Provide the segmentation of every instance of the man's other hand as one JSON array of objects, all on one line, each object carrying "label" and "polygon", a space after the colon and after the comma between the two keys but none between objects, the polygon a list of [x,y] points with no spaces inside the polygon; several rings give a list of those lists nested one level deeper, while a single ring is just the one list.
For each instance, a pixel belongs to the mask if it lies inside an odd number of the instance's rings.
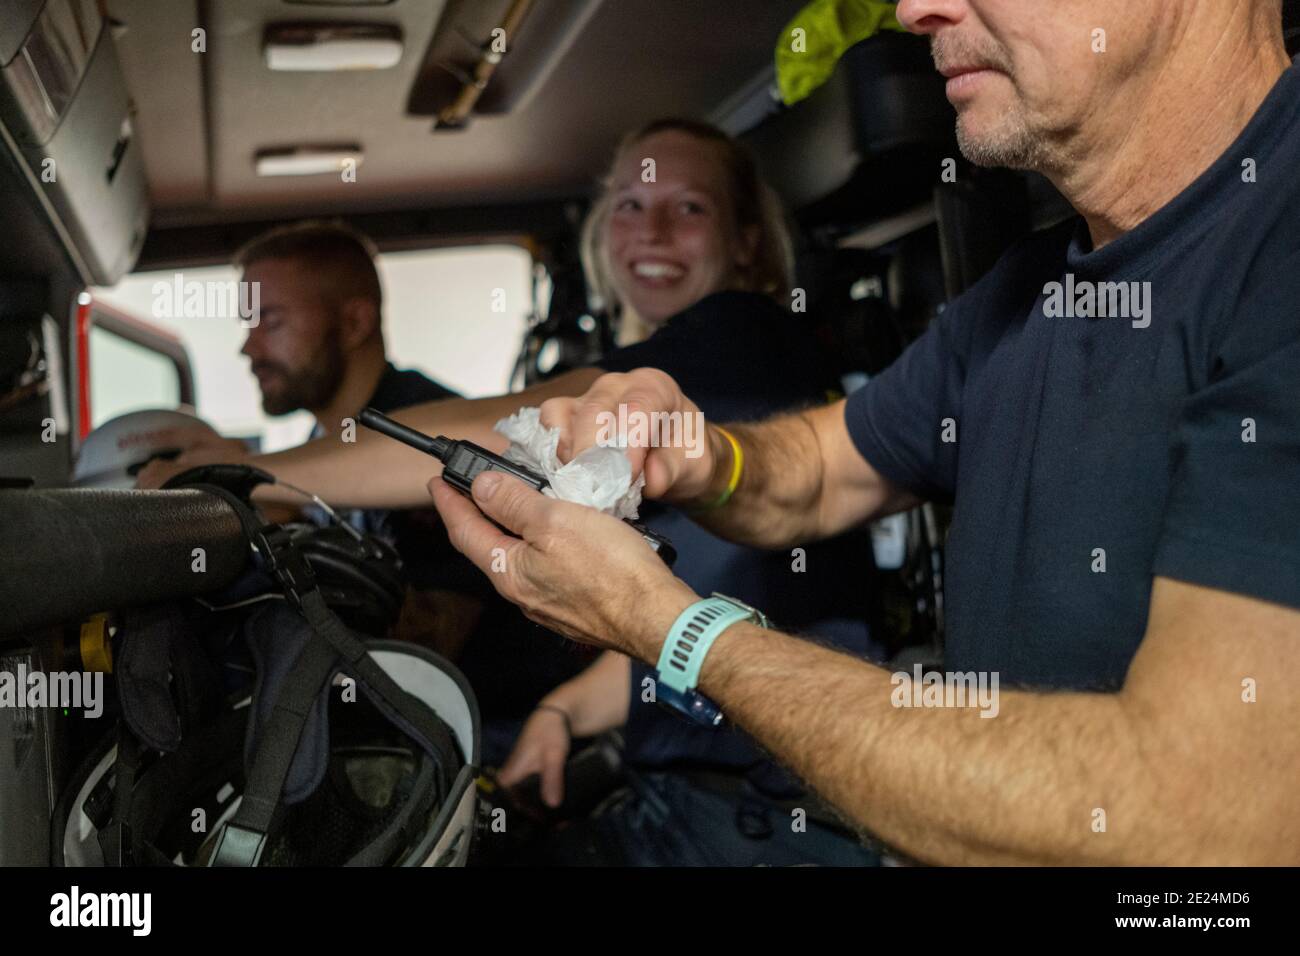
[{"label": "man's other hand", "polygon": [[[557,453],[563,463],[595,444],[621,444],[627,439],[626,450],[634,476],[645,473],[645,496],[681,502],[702,496],[709,488],[718,454],[710,430],[705,428],[703,414],[666,372],[647,368],[625,373],[610,373],[599,377],[582,397],[549,399],[540,406],[541,424],[561,430]],[[666,437],[656,431],[661,427],[682,440],[655,447],[647,439]],[[627,435],[619,435],[617,425],[628,422]],[[674,423],[659,427],[655,422]]]}]

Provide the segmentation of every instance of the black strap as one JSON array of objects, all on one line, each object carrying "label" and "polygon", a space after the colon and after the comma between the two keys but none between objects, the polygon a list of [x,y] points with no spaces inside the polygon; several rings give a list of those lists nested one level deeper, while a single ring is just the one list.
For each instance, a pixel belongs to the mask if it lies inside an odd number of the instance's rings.
[{"label": "black strap", "polygon": [[132,839],[131,852],[138,866],[174,865],[172,859],[158,848],[155,842],[166,821],[175,818],[177,809],[190,809],[183,802],[190,793],[216,794],[218,788],[228,783],[243,791],[243,760],[240,745],[249,711],[246,707],[227,711],[186,738],[177,750],[158,759],[145,772],[136,774],[136,785],[130,799],[129,811],[132,815],[127,821]]},{"label": "black strap", "polygon": [[378,663],[366,647],[327,606],[319,591],[313,591],[302,598],[301,610],[316,633],[324,637],[347,664],[347,669],[374,694],[389,711],[390,720],[394,714],[406,723],[408,732],[414,730],[417,738],[438,762],[449,782],[461,762],[458,747],[451,729],[435,712],[399,686]]},{"label": "black strap", "polygon": [[100,830],[97,836],[105,866],[129,866],[134,863],[132,830],[130,824],[135,783],[140,761],[140,750],[138,741],[124,720],[119,724],[114,769],[114,788],[112,817],[108,826]]},{"label": "black strap", "polygon": [[242,502],[248,502],[253,491],[259,484],[276,484],[276,477],[265,471],[248,465],[212,464],[191,468],[174,476],[162,485],[162,489],[203,486],[207,489],[215,487],[232,494]]},{"label": "black strap", "polygon": [[259,732],[258,741],[238,810],[227,828],[245,831],[248,836],[230,841],[223,835],[211,862],[213,866],[255,866],[280,806],[284,788],[310,712],[320,697],[320,692],[337,666],[337,656],[327,642],[313,636],[302,649],[287,680],[281,689],[271,714]]}]

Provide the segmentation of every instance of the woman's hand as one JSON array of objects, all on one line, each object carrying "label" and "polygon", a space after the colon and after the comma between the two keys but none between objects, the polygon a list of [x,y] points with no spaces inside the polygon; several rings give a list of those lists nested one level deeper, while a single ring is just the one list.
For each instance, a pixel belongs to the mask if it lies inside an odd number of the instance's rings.
[{"label": "woman's hand", "polygon": [[498,775],[498,781],[502,786],[511,787],[534,775],[540,776],[540,793],[545,804],[553,809],[559,807],[564,797],[564,771],[572,743],[565,714],[555,705],[545,704],[538,707],[526,721],[512,751]]},{"label": "woman's hand", "polygon": [[[561,429],[557,454],[565,463],[593,444],[625,446],[634,476],[645,473],[645,497],[684,502],[706,496],[714,484],[714,472],[720,456],[719,439],[706,425],[701,410],[685,395],[669,375],[656,369],[645,368],[626,373],[610,373],[602,376],[579,398],[553,398],[540,405],[541,424]],[[627,422],[627,434],[619,435],[619,425]]]}]

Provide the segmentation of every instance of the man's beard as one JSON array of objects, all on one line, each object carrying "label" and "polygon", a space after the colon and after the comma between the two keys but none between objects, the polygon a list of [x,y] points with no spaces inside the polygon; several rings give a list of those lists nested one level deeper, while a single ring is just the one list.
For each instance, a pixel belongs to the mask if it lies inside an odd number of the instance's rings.
[{"label": "man's beard", "polygon": [[[1025,116],[1016,108],[1007,110],[987,132],[980,136],[972,135],[962,117],[958,117],[956,133],[959,148],[965,159],[978,166],[1038,170],[1046,158],[1042,139],[1030,126]],[[930,48],[937,68],[957,64],[981,64],[1000,70],[1014,84],[1010,56],[993,41],[978,44],[959,34],[950,33],[932,39]]]},{"label": "man's beard", "polygon": [[1020,170],[1039,170],[1043,168],[1047,157],[1041,138],[1032,132],[1022,116],[1009,110],[1002,119],[982,136],[974,136],[969,133],[960,117],[957,122],[957,139],[960,152],[970,162],[981,167],[1003,167]]},{"label": "man's beard", "polygon": [[316,411],[325,408],[334,398],[342,383],[344,362],[336,330],[331,330],[309,361],[293,372],[281,365],[270,366],[278,373],[283,386],[275,393],[263,391],[262,406],[265,413],[272,416],[284,415],[302,409]]}]

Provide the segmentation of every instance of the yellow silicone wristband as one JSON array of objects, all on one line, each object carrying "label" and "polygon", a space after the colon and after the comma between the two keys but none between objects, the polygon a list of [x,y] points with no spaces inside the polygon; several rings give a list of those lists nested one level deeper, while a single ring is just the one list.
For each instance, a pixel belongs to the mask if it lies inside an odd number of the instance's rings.
[{"label": "yellow silicone wristband", "polygon": [[741,446],[736,438],[727,430],[715,424],[714,428],[728,440],[732,448],[733,456],[732,471],[726,488],[715,501],[690,509],[694,511],[707,511],[721,507],[729,501],[738,486],[743,470],[744,458]]}]

